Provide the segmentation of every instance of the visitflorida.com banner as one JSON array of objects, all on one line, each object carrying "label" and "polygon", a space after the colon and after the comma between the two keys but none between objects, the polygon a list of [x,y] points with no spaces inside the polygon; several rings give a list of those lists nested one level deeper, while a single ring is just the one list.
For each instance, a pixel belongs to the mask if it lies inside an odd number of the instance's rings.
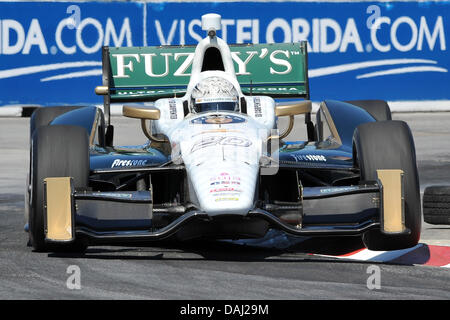
[{"label": "visitflorida.com banner", "polygon": [[[315,101],[326,99],[381,99],[392,101],[450,100],[450,57],[448,53],[450,26],[450,2],[393,2],[161,2],[0,2],[0,106],[23,105],[100,104],[102,99],[94,95],[94,87],[101,84],[101,46],[130,46],[195,45],[205,34],[200,25],[201,14],[218,12],[222,17],[222,28],[217,34],[229,43],[272,43],[308,41],[311,99]],[[167,65],[164,59],[176,59],[168,55],[152,58],[156,68]],[[249,63],[256,55],[241,56],[241,63]],[[172,75],[178,70],[161,70]],[[188,67],[181,76],[190,76]],[[276,58],[283,60],[283,55]]]}]

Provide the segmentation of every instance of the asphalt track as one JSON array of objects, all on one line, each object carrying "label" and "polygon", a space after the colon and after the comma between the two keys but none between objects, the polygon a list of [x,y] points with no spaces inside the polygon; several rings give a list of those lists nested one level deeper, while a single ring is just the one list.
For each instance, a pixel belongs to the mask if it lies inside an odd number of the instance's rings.
[{"label": "asphalt track", "polygon": [[[450,268],[423,265],[425,261],[430,260],[422,250],[416,250],[416,254],[407,259],[390,260],[390,262],[358,261],[333,256],[347,254],[363,246],[358,238],[295,239],[274,232],[261,241],[237,242],[223,242],[157,243],[153,246],[128,247],[124,246],[90,247],[85,255],[36,253],[26,246],[27,235],[23,230],[24,201],[23,197],[28,166],[28,118],[0,118],[0,300],[19,299],[264,299],[450,299]],[[406,114],[398,113],[393,118],[407,121],[411,128],[415,139],[421,187],[421,192],[429,184],[450,184],[450,113],[424,113]],[[450,226],[435,226],[424,224],[421,241],[422,249],[438,246],[447,256],[450,243]],[[128,120],[114,117],[113,122],[116,126],[116,144],[142,144],[145,138],[140,131],[138,120]],[[67,282],[72,273],[67,273],[69,266],[78,266],[80,273],[80,289],[68,289]],[[380,288],[368,289],[368,284],[374,265],[380,272]],[[298,130],[292,134],[300,137],[304,131]]]}]

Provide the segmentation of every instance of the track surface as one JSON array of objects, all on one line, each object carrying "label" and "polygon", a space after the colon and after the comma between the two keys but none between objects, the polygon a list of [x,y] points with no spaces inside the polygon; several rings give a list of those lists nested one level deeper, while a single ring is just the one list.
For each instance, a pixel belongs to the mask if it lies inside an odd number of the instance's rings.
[{"label": "track surface", "polygon": [[[450,268],[349,261],[308,254],[339,255],[361,248],[360,240],[355,238],[337,239],[316,239],[303,241],[278,234],[274,234],[257,247],[247,244],[220,242],[159,243],[152,247],[92,247],[83,255],[36,253],[26,246],[27,236],[23,230],[24,201],[23,197],[28,166],[28,153],[29,119],[15,118],[2,118],[0,125],[0,299],[277,299],[450,299]],[[418,113],[414,114],[394,114],[394,119],[404,120],[408,122],[415,138],[421,187],[421,192],[429,184],[450,184],[450,113]],[[137,120],[113,118],[113,122],[116,126],[116,144],[139,144],[145,141]],[[450,227],[424,224],[421,242],[432,245],[450,246]],[[70,290],[66,284],[70,274],[66,271],[71,264],[79,267],[81,289]],[[381,289],[368,290],[367,283],[370,274],[368,268],[375,264],[380,268]],[[300,137],[304,132],[299,130],[292,134]]]}]

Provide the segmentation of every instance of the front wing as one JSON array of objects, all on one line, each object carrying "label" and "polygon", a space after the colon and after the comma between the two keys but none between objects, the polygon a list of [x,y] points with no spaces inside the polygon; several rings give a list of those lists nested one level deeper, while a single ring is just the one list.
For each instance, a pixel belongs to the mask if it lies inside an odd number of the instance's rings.
[{"label": "front wing", "polygon": [[[198,236],[206,234],[224,238],[232,229],[243,238],[260,237],[270,228],[281,230],[293,236],[351,236],[360,235],[371,229],[380,229],[384,234],[393,235],[405,234],[409,232],[404,223],[403,174],[402,170],[378,170],[378,180],[357,185],[332,187],[309,187],[301,188],[301,201],[296,205],[273,204],[256,207],[243,215],[231,215],[227,214],[211,216],[204,212],[182,206],[163,208],[154,208],[151,191],[118,191],[110,192],[74,191],[71,177],[45,178],[45,229],[46,241],[50,242],[65,243],[73,241],[79,237],[88,239],[91,244],[130,241],[141,241],[160,240],[184,232],[186,228]],[[167,214],[176,214],[177,218],[164,225],[154,222]],[[276,212],[284,211],[295,215],[292,220],[289,215],[277,215]]]}]

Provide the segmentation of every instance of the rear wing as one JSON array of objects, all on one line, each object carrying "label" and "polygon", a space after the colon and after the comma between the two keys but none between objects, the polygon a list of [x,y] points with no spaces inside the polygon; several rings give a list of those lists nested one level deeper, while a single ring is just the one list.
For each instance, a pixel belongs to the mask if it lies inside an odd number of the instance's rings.
[{"label": "rear wing", "polygon": [[[156,46],[154,47],[103,47],[102,59],[103,79],[103,86],[96,88],[96,93],[104,96],[105,113],[109,124],[109,107],[112,102],[126,102],[153,101],[161,98],[181,96],[185,94],[189,81],[195,46]],[[308,67],[307,58],[307,47],[306,40],[298,43],[254,44],[230,45],[231,52],[237,78],[243,93],[247,95],[266,95],[276,98],[300,98],[309,99]]]}]

